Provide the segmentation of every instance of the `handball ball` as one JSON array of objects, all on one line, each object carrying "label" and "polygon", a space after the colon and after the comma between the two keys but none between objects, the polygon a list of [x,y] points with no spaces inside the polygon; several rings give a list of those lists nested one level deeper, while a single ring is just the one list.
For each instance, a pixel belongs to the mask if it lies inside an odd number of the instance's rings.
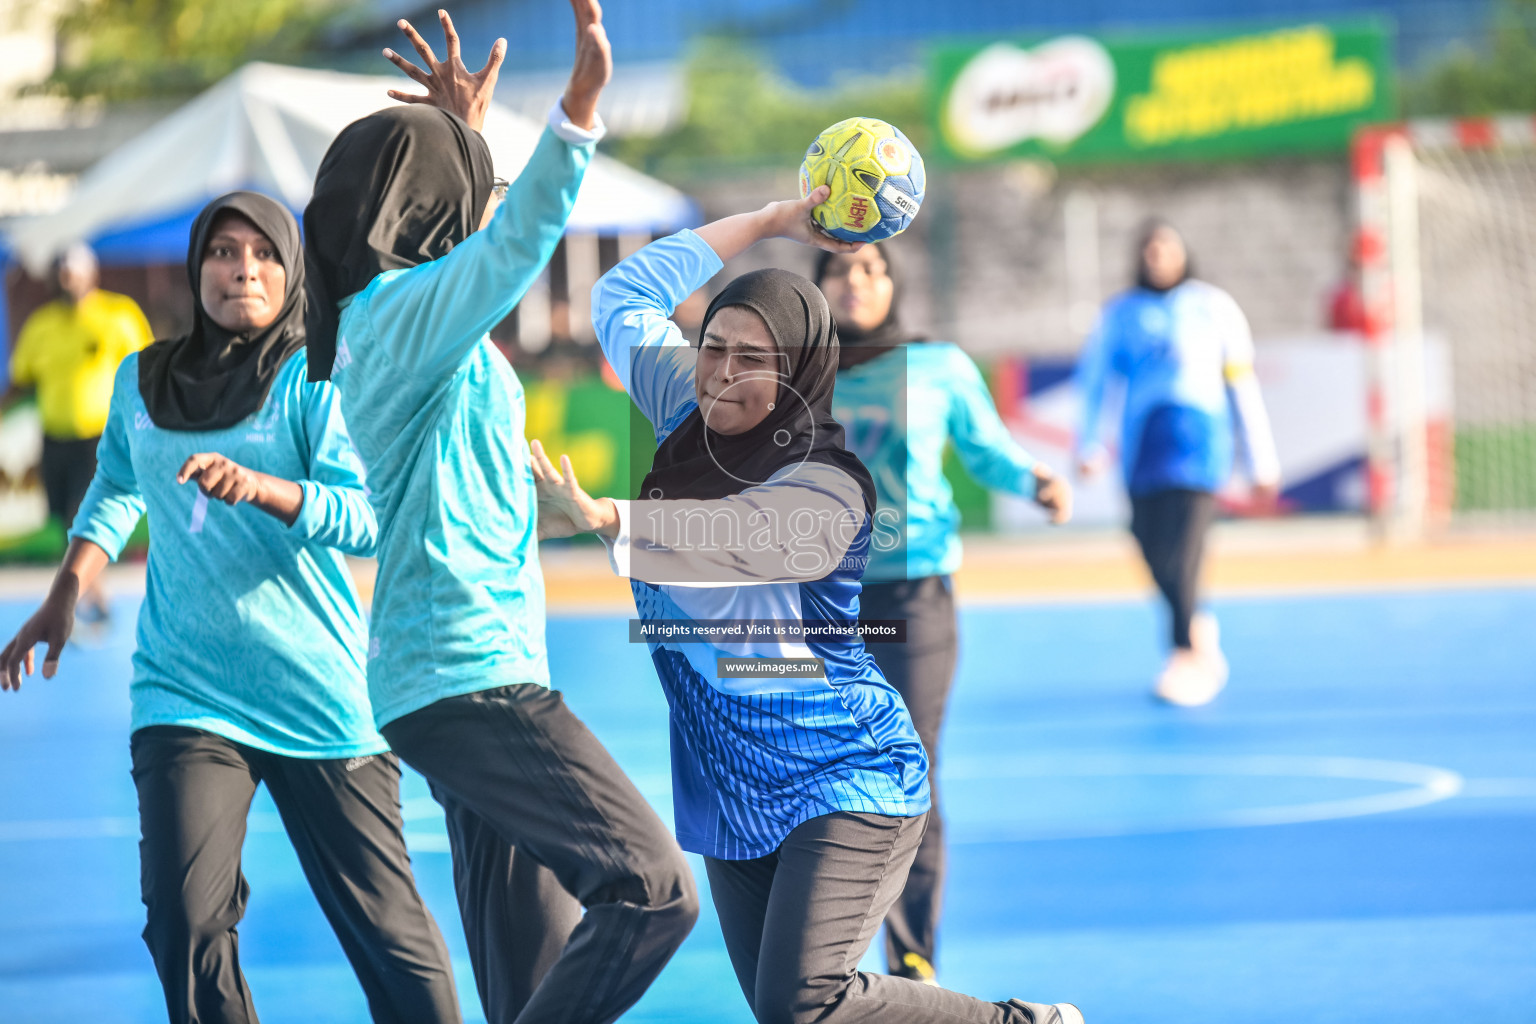
[{"label": "handball ball", "polygon": [[905,231],[918,211],[926,189],[923,159],[900,130],[881,120],[858,116],[836,123],[821,133],[808,149],[799,174],[801,198],[825,183],[832,189],[828,200],[813,210],[813,219],[832,236],[850,242],[877,242]]}]

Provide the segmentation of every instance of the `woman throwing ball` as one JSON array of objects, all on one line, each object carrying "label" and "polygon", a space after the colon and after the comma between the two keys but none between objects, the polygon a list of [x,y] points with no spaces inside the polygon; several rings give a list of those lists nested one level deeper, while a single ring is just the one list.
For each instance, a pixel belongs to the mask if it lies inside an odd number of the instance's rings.
[{"label": "woman throwing ball", "polygon": [[197,310],[193,332],[129,357],[119,367],[95,477],[74,523],[69,550],[45,603],[0,654],[0,687],[20,688],[22,667],[32,672],[35,645],[47,644],[42,674],[52,678],[72,624],[75,599],[121,549],[142,514],[150,512],[151,547],[133,664],[131,756],[141,822],[141,879],[148,920],[145,932],[173,1022],[255,1022],[257,1013],[238,960],[237,930],[249,891],[239,866],[247,816],[257,785],[266,783],[310,884],[365,990],[373,1020],[401,1024],[460,1020],[448,952],[415,887],[402,834],[398,763],[373,725],[363,668],[367,629],[343,554],[372,555],[377,530],[332,386],[306,383],[304,268],[297,224],[286,209],[264,196],[239,191],[213,201],[194,221],[186,264]]},{"label": "woman throwing ball", "polygon": [[731,281],[709,306],[696,352],[667,315],[733,257],[763,238],[782,237],[848,254],[858,247],[815,233],[809,212],[828,195],[822,186],[803,201],[778,203],[655,242],[612,269],[593,289],[594,322],[604,353],[655,432],[660,447],[636,502],[592,498],[579,488],[564,457],[558,470],[534,441],[534,471],[540,482],[540,535],[596,531],[610,543],[616,571],[629,578],[642,621],[655,628],[694,628],[683,639],[652,639],[649,650],[671,708],[675,824],[681,845],[703,855],[729,955],[752,1012],[761,1022],[1081,1022],[1071,1005],[984,1001],[903,978],[861,973],[856,965],[902,887],[922,835],[929,803],[926,756],[906,709],[849,627],[858,620],[859,581],[869,554],[876,489],[867,471],[847,449],[831,408],[839,345],[826,301],[812,283],[782,270],[757,271]]}]

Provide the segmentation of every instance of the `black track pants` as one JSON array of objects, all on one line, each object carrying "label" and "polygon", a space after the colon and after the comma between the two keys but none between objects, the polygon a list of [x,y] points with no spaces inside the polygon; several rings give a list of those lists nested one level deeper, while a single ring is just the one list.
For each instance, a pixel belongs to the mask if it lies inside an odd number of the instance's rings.
[{"label": "black track pants", "polygon": [[402,833],[398,763],[391,753],[353,759],[311,760],[271,754],[198,729],[151,725],[132,734],[131,751],[141,822],[141,881],[148,922],[143,934],[161,979],[171,1024],[244,1024],[258,1020],[239,962],[237,929],[250,891],[240,867],[249,806],[259,783],[267,784],[309,883],[365,991],[373,1021],[383,1024],[457,1023],[460,1017],[448,954],[436,924],[416,890]]}]

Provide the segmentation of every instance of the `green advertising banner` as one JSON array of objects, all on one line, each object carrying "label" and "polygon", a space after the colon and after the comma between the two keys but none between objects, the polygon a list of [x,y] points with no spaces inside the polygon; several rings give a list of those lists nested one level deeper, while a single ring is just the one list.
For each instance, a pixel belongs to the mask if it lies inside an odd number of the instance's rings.
[{"label": "green advertising banner", "polygon": [[1390,31],[1384,22],[1368,20],[1250,31],[1099,39],[1077,34],[1041,40],[941,47],[932,53],[932,113],[937,157],[952,163],[1041,157],[1060,162],[1112,162],[1246,157],[1280,153],[1343,151],[1359,125],[1395,117]]}]

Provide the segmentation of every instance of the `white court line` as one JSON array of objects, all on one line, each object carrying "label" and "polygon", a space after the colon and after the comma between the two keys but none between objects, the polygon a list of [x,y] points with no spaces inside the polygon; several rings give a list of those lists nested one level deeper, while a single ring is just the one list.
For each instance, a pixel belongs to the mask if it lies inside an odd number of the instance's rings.
[{"label": "white court line", "polygon": [[[1313,777],[1400,783],[1404,788],[1373,795],[1277,806],[1245,808],[1153,821],[1113,821],[1064,825],[1007,823],[980,829],[951,824],[951,844],[1037,841],[1051,839],[1100,838],[1316,822],[1378,814],[1424,806],[1455,797],[1536,796],[1536,778],[1467,779],[1448,769],[1407,762],[1341,757],[1262,755],[1247,756],[1149,755],[1088,757],[951,757],[944,770],[945,781],[1107,777],[1183,776]],[[0,822],[0,842],[138,837],[138,819],[131,817],[101,817]],[[449,852],[446,833],[407,829],[405,835],[412,852]],[[428,796],[403,801],[402,814],[407,822],[440,820],[441,808]],[[670,797],[669,779],[659,775],[643,777],[642,793],[653,803],[664,804]],[[284,830],[279,816],[263,811],[248,817],[248,832],[273,833]],[[1028,788],[1014,787],[1019,799],[1028,799]]]},{"label": "white court line", "polygon": [[944,780],[1170,776],[1314,777],[1401,783],[1405,788],[1380,794],[1288,805],[1237,809],[1150,821],[1115,821],[1062,824],[1003,823],[978,828],[953,825],[951,843],[964,844],[1114,837],[1317,822],[1385,813],[1428,805],[1459,795],[1467,784],[1460,774],[1448,769],[1406,762],[1340,757],[1265,755],[1246,756],[1150,755],[1146,756],[953,758],[944,770]]}]

